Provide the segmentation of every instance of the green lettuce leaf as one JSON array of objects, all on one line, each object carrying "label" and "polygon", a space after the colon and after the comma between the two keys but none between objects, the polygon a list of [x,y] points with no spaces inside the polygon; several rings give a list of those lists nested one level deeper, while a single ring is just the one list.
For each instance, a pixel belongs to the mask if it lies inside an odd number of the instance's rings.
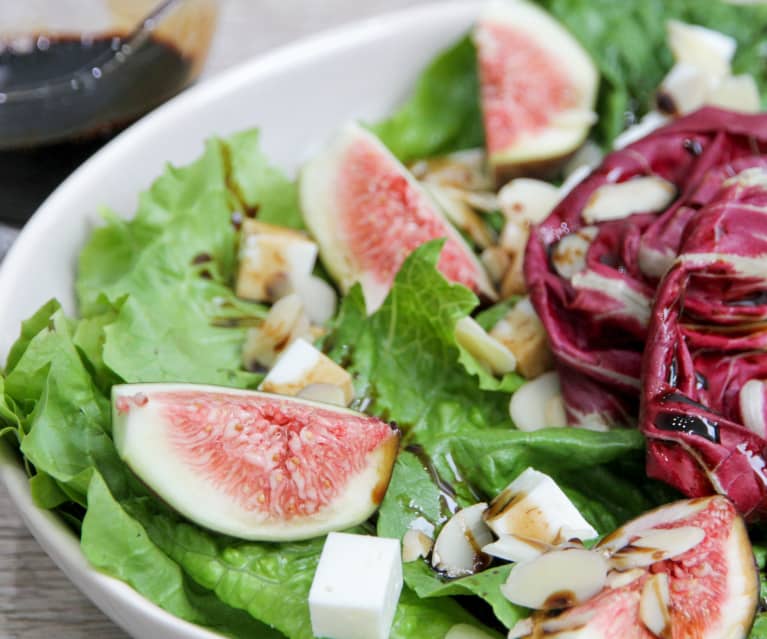
[{"label": "green lettuce leaf", "polygon": [[234,136],[227,140],[225,147],[228,151],[229,168],[231,177],[229,184],[237,196],[246,212],[250,212],[263,222],[300,229],[305,228],[299,205],[298,193],[295,183],[286,178],[282,172],[271,165],[259,145],[259,131],[254,129]]},{"label": "green lettuce leaf", "polygon": [[440,476],[467,494],[479,494],[491,499],[529,466],[551,476],[600,534],[606,533],[657,504],[673,500],[678,495],[646,479],[644,471],[644,437],[637,430],[617,430],[604,433],[572,428],[553,428],[530,432],[509,429],[457,433],[447,438],[434,438],[423,443]]},{"label": "green lettuce leaf", "polygon": [[439,55],[426,69],[419,78],[412,96],[393,116],[373,126],[373,130],[403,162],[462,149],[484,146],[484,134],[480,111],[475,48],[469,37],[465,37]]},{"label": "green lettuce leaf", "polygon": [[[673,63],[666,41],[665,22],[673,18],[707,27],[734,36],[739,44],[733,64],[733,73],[751,73],[756,80],[763,96],[767,90],[767,69],[764,52],[767,42],[764,26],[767,22],[767,5],[736,6],[722,0],[626,0],[535,0],[566,26],[590,54],[602,77],[597,107],[599,119],[594,132],[595,139],[606,148],[610,148],[613,140],[626,126],[650,108],[656,88]],[[483,127],[479,102],[475,47],[469,37],[465,37],[437,57],[422,73],[412,95],[392,117],[374,126],[374,130],[397,156],[406,161],[483,145]]]},{"label": "green lettuce leaf", "polygon": [[763,26],[767,21],[767,6],[737,6],[718,0],[702,3],[697,0],[647,0],[616,3],[610,0],[539,0],[541,4],[569,28],[591,55],[603,78],[598,109],[600,118],[597,126],[598,140],[607,146],[625,126],[627,117],[643,113],[651,107],[655,90],[673,62],[667,43],[665,22],[672,18],[707,27],[733,36],[739,43],[733,66],[734,73],[753,73],[763,94],[767,86],[767,73],[765,69],[763,48],[767,41]]},{"label": "green lettuce leaf", "polygon": [[33,495],[40,497],[40,504],[49,506],[62,498],[51,485],[51,480],[73,501],[84,504],[90,478],[89,471],[96,467],[105,477],[114,491],[125,492],[127,484],[127,470],[117,456],[111,437],[110,403],[95,384],[74,343],[75,323],[64,315],[57,304],[49,304],[24,324],[24,335],[14,348],[13,367],[5,379],[5,393],[16,405],[25,407],[22,417],[25,425],[21,438],[21,451],[38,472],[47,477],[35,480]]},{"label": "green lettuce leaf", "polygon": [[475,595],[486,601],[499,621],[507,628],[511,628],[521,619],[530,615],[529,610],[513,604],[503,595],[500,589],[507,579],[512,567],[509,563],[487,569],[473,575],[452,580],[441,580],[435,577],[434,571],[425,561],[420,560],[402,565],[406,581],[419,597],[430,599],[451,596]]},{"label": "green lettuce leaf", "polygon": [[81,549],[94,567],[129,584],[146,598],[172,614],[193,623],[205,626],[231,637],[246,639],[253,637],[276,638],[282,636],[242,611],[227,606],[208,591],[202,589],[189,579],[177,564],[150,539],[145,528],[125,511],[114,498],[99,473],[93,473],[88,492],[88,507],[81,531]]},{"label": "green lettuce leaf", "polygon": [[[139,198],[139,209],[130,221],[123,220],[114,213],[107,212],[104,226],[96,228],[80,255],[76,284],[80,312],[84,317],[100,311],[98,296],[104,293],[112,303],[144,282],[124,278],[136,269],[143,270],[139,263],[148,248],[157,243],[174,243],[178,245],[168,258],[173,271],[189,266],[189,262],[200,252],[208,252],[215,258],[224,278],[232,272],[234,261],[234,230],[229,223],[228,214],[232,197],[227,188],[224,155],[221,141],[213,140],[206,145],[205,151],[198,160],[184,167],[168,166],[163,174]],[[203,237],[196,237],[184,229],[177,231],[173,223],[188,216],[203,218],[210,214],[210,243]],[[221,224],[221,217],[227,217],[227,224]]]},{"label": "green lettuce leaf", "polygon": [[[254,316],[264,316],[263,307],[238,300],[231,289],[236,257],[236,232],[230,218],[236,204],[229,188],[227,143],[213,139],[200,159],[184,168],[171,167],[141,196],[139,210],[130,223],[114,218],[107,220],[107,225],[97,230],[81,254],[77,288],[82,313],[97,323],[92,327],[84,326],[79,340],[93,366],[107,380],[107,369],[124,381],[185,381],[247,387],[254,379],[240,370],[243,328],[215,326],[215,319],[233,308]],[[233,147],[242,164],[246,151],[255,152],[255,133],[247,133],[233,137]],[[261,186],[271,197],[286,187],[273,181]],[[107,313],[119,309],[111,322]],[[103,351],[99,360],[98,348],[103,342]]]},{"label": "green lettuce leaf", "polygon": [[437,240],[421,246],[407,258],[396,278],[392,289],[381,308],[368,318],[360,287],[356,286],[344,300],[326,346],[332,357],[346,366],[354,375],[359,406],[375,414],[396,422],[406,433],[408,439],[426,434],[439,435],[451,432],[510,425],[507,396],[500,393],[486,392],[478,387],[477,379],[459,361],[460,352],[454,337],[454,327],[457,320],[469,314],[478,303],[474,294],[463,286],[449,283],[435,268],[443,241]]},{"label": "green lettuce leaf", "polygon": [[113,306],[104,298],[99,298],[105,312],[77,321],[72,339],[91,375],[95,384],[105,395],[109,394],[112,385],[121,382],[120,378],[105,364],[103,357],[103,350],[106,339],[105,328],[116,320],[119,314],[119,306]]},{"label": "green lettuce leaf", "polygon": [[[156,504],[144,499],[126,504],[127,511],[142,524],[153,543],[177,563],[197,583],[214,592],[223,603],[233,608],[243,610],[292,639],[310,639],[312,635],[308,604],[308,595],[324,541],[322,538],[300,542],[275,544],[269,543],[245,542],[210,533],[157,510]],[[481,629],[480,624],[454,602],[444,602],[439,606],[423,601],[405,589],[401,597],[391,636],[398,639],[411,639],[415,636],[441,639],[449,628],[458,623],[470,623]],[[428,625],[421,625],[426,618],[432,619]]]},{"label": "green lettuce leaf", "polygon": [[[410,528],[421,530],[434,538],[455,508],[493,498],[524,470],[531,466],[552,476],[588,521],[603,535],[653,506],[672,499],[671,492],[656,492],[647,486],[642,463],[645,440],[638,431],[616,431],[601,433],[578,429],[549,429],[530,433],[496,429],[443,435],[423,442],[418,456],[406,450],[399,454],[387,493],[379,511],[377,529],[378,535],[401,539]],[[468,577],[452,580],[444,579],[422,560],[404,565],[405,582],[420,596],[426,598],[475,593],[489,604],[499,620],[509,628],[528,613],[524,610],[509,603],[501,594],[499,588],[508,574],[508,565],[495,568]],[[634,460],[638,466],[631,470],[628,463]]]}]

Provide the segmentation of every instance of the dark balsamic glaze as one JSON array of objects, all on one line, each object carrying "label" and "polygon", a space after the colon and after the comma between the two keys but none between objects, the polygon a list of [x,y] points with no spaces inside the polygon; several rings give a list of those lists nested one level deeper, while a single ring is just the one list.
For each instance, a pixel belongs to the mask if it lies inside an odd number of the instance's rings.
[{"label": "dark balsamic glaze", "polygon": [[691,155],[696,157],[700,156],[703,152],[703,147],[701,143],[697,140],[691,139],[685,139],[683,143],[684,149],[688,151]]},{"label": "dark balsamic glaze", "polygon": [[415,455],[428,473],[439,490],[443,513],[443,517],[446,519],[459,510],[457,499],[457,493],[454,487],[441,476],[436,469],[431,458],[419,444],[411,444],[405,447],[405,450]]},{"label": "dark balsamic glaze", "polygon": [[2,197],[0,220],[20,226],[53,189],[81,163],[118,131],[181,90],[191,78],[194,61],[169,44],[152,37],[124,52],[125,36],[115,34],[93,39],[75,37],[59,38],[38,37],[35,49],[20,53],[8,46],[0,53],[0,193]]},{"label": "dark balsamic glaze", "polygon": [[671,431],[697,435],[715,443],[720,443],[719,428],[717,424],[707,418],[689,414],[669,413],[662,413],[655,419],[655,427],[664,431]]},{"label": "dark balsamic glaze", "polygon": [[[718,423],[706,417],[683,413],[662,413],[656,418],[655,425],[660,430],[681,432],[701,436],[715,443],[720,443]],[[680,393],[673,392],[666,395],[661,399],[661,403],[679,403],[688,405],[710,414],[710,409],[704,405]]]},{"label": "dark balsamic glaze", "polygon": [[673,356],[670,363],[669,367],[668,378],[668,384],[673,387],[677,386],[678,376],[678,360],[676,356]]},{"label": "dark balsamic glaze", "polygon": [[767,305],[767,290],[763,290],[753,295],[739,300],[730,301],[727,305],[738,307],[750,307]]}]

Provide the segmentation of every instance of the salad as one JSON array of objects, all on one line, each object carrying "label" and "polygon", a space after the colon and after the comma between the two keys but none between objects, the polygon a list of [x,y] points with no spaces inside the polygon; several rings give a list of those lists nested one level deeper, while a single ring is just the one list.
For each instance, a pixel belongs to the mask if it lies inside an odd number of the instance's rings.
[{"label": "salad", "polygon": [[56,511],[79,536],[83,553],[94,567],[120,579],[172,614],[230,637],[432,638],[535,637],[767,637],[764,603],[767,485],[765,478],[767,263],[767,119],[759,113],[767,85],[767,7],[692,0],[505,0],[488,4],[471,33],[440,54],[423,72],[409,100],[383,123],[347,123],[292,181],[260,151],[258,129],[207,142],[203,156],[186,167],[168,167],[143,195],[130,221],[107,211],[80,254],[75,283],[80,315],[67,317],[54,299],[24,322],[1,377],[0,434],[17,447],[38,506]]}]

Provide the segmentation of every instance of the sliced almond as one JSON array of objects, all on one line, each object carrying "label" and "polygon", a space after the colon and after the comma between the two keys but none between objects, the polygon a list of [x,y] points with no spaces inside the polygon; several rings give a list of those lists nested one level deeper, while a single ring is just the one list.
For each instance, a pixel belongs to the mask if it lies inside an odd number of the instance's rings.
[{"label": "sliced almond", "polygon": [[688,64],[702,70],[709,78],[720,78],[730,74],[730,64],[737,47],[737,41],[726,34],[697,25],[688,24],[677,20],[669,20],[666,25],[668,43],[676,62]]},{"label": "sliced almond", "polygon": [[577,420],[572,425],[586,430],[590,430],[596,432],[607,432],[611,430],[610,424],[605,421],[604,416],[600,413],[578,414]]},{"label": "sliced almond", "polygon": [[521,639],[532,635],[534,628],[533,618],[528,617],[519,620],[508,632],[507,639]]},{"label": "sliced almond", "polygon": [[656,110],[651,110],[637,123],[629,127],[613,140],[613,149],[621,149],[643,138],[667,123],[671,121],[671,117],[668,115]]},{"label": "sliced almond", "polygon": [[517,370],[524,376],[529,379],[535,378],[553,367],[553,356],[549,347],[547,334],[528,297],[524,297],[490,330],[490,335],[506,346],[514,355],[517,361]]},{"label": "sliced almond", "polygon": [[551,618],[544,618],[541,623],[540,627],[545,637],[564,631],[570,631],[579,629],[586,625],[593,619],[597,612],[596,609],[586,610],[577,610],[569,611]]},{"label": "sliced almond", "polygon": [[648,512],[614,531],[599,542],[597,548],[604,553],[610,554],[628,545],[631,540],[655,530],[658,525],[668,525],[676,521],[691,517],[704,508],[708,503],[706,499],[697,499],[695,500],[684,500],[665,505]]},{"label": "sliced almond", "polygon": [[741,171],[735,175],[726,179],[723,184],[726,187],[734,186],[767,188],[767,170],[761,167],[752,167]]},{"label": "sliced almond", "polygon": [[503,375],[514,370],[516,366],[516,361],[514,355],[508,348],[492,337],[473,319],[467,316],[457,321],[455,329],[455,337],[458,343],[464,348],[494,375]]},{"label": "sliced almond", "polygon": [[623,571],[650,566],[663,558],[663,552],[650,548],[640,548],[628,546],[609,557],[609,563],[611,570]]},{"label": "sliced almond", "polygon": [[524,275],[524,249],[511,255],[511,263],[505,274],[501,283],[501,299],[507,299],[514,295],[523,295],[527,293],[526,281]]},{"label": "sliced almond", "polygon": [[751,379],[742,386],[739,393],[739,405],[742,419],[745,426],[750,430],[759,436],[764,438],[767,434],[767,425],[765,417],[765,397],[767,394],[767,380]]},{"label": "sliced almond", "polygon": [[500,207],[497,195],[496,193],[489,191],[464,191],[463,194],[464,199],[467,204],[476,210],[486,213],[498,211]]},{"label": "sliced almond", "polygon": [[594,226],[586,226],[561,238],[554,246],[551,255],[551,261],[559,275],[568,279],[585,269],[586,265],[585,258],[591,244],[598,234],[598,228]]},{"label": "sliced almond", "polygon": [[492,246],[485,249],[481,254],[480,259],[494,284],[499,284],[511,264],[511,258],[505,250],[498,246]]},{"label": "sliced almond", "polygon": [[302,278],[293,281],[293,288],[302,300],[307,315],[313,324],[323,325],[335,314],[337,303],[337,295],[333,287],[323,279],[312,275]]},{"label": "sliced almond", "polygon": [[656,176],[644,176],[634,178],[623,182],[605,184],[596,189],[591,195],[582,213],[583,220],[589,224],[625,218],[635,213],[650,213],[664,211],[676,196],[676,188],[672,183]]},{"label": "sliced almond", "polygon": [[611,566],[619,570],[624,570],[649,566],[657,562],[676,557],[697,546],[705,537],[704,531],[698,527],[685,526],[676,528],[651,530],[643,533],[628,545],[615,552],[609,559]]},{"label": "sliced almond", "polygon": [[671,250],[658,250],[645,245],[645,243],[640,243],[638,258],[639,268],[644,274],[654,278],[661,278],[673,264],[676,258],[676,253]]},{"label": "sliced almond", "polygon": [[[334,387],[341,391],[341,405],[347,405],[353,398],[353,388],[351,376],[348,372],[303,338],[296,338],[285,350],[259,386],[261,391],[294,396],[304,392],[303,396],[325,390],[325,400],[335,404],[338,397]],[[313,390],[306,390],[311,386],[315,386]]]},{"label": "sliced almond", "polygon": [[499,244],[503,249],[512,254],[524,253],[529,236],[529,229],[527,224],[523,221],[512,219],[506,222],[501,233],[499,240]]},{"label": "sliced almond", "polygon": [[414,561],[421,557],[427,557],[431,551],[434,543],[432,538],[420,530],[410,529],[404,535],[402,543],[402,560],[406,563]]},{"label": "sliced almond", "polygon": [[749,74],[734,76],[726,76],[714,87],[708,91],[705,100],[706,104],[714,105],[718,107],[746,113],[758,113],[761,109],[761,101],[759,89],[753,76]]},{"label": "sliced almond", "polygon": [[501,210],[508,219],[524,220],[529,226],[541,223],[549,214],[562,198],[558,188],[544,181],[528,178],[515,178],[502,187],[498,194],[498,199]]},{"label": "sliced almond", "polygon": [[313,383],[306,386],[299,391],[296,396],[308,400],[343,406],[347,405],[346,395],[343,388],[335,384],[325,383]]},{"label": "sliced almond", "polygon": [[668,574],[664,573],[655,573],[645,583],[642,589],[639,606],[639,618],[643,624],[653,635],[662,639],[672,639],[671,616],[669,610],[670,599]]},{"label": "sliced almond", "polygon": [[502,535],[499,539],[482,547],[482,551],[487,554],[500,559],[510,562],[523,562],[534,558],[552,549],[550,545],[535,539],[514,535]]},{"label": "sliced almond", "polygon": [[427,189],[446,216],[455,226],[466,233],[476,245],[482,248],[486,248],[494,243],[494,238],[492,233],[482,217],[474,211],[472,207],[467,204],[461,192],[454,188],[428,184]]},{"label": "sliced almond", "polygon": [[567,175],[560,188],[560,192],[562,199],[566,195],[570,193],[573,189],[590,175],[593,169],[585,165],[577,167],[577,168]]},{"label": "sliced almond", "polygon": [[[512,395],[509,406],[509,410],[512,421],[517,428],[524,431],[533,431],[549,427],[567,427],[566,419],[558,423],[549,420],[565,415],[564,401],[562,397],[559,376],[554,370],[543,374],[528,382],[521,387]],[[562,407],[554,407],[558,402]]]},{"label": "sliced almond", "polygon": [[271,367],[286,347],[299,337],[306,337],[310,331],[310,322],[304,311],[303,303],[297,294],[292,294],[278,300],[272,307],[262,325],[249,330],[246,339],[243,349],[243,362],[246,369],[251,370]]},{"label": "sliced almond", "polygon": [[480,549],[492,541],[492,534],[483,520],[482,515],[487,508],[487,504],[479,503],[461,510],[456,513],[447,521],[438,535],[432,553],[432,566],[449,577],[454,578],[470,575],[483,569],[489,564],[490,558]]},{"label": "sliced almond", "polygon": [[621,588],[633,582],[647,574],[646,570],[640,568],[636,568],[625,571],[618,571],[614,570],[608,573],[606,585],[608,588],[617,589]]},{"label": "sliced almond", "polygon": [[[572,174],[583,169],[587,169],[587,174],[601,163],[604,155],[601,147],[591,140],[587,140],[573,155],[567,162],[564,167],[565,183],[569,180]],[[564,188],[564,184],[560,188],[560,196]]]},{"label": "sliced almond", "polygon": [[451,627],[445,635],[443,639],[494,639],[495,635],[492,635],[476,627],[469,624],[461,623]]},{"label": "sliced almond", "polygon": [[710,79],[706,72],[697,67],[684,63],[676,63],[663,80],[657,92],[656,99],[657,108],[662,112],[669,115],[678,116],[689,113],[701,107],[705,101],[710,89]]},{"label": "sliced almond", "polygon": [[586,601],[601,591],[606,582],[607,570],[607,562],[600,554],[586,550],[569,550],[549,552],[529,561],[517,564],[512,569],[506,582],[501,588],[503,595],[512,603],[530,608],[547,610],[572,607]]},{"label": "sliced almond", "polygon": [[665,558],[672,558],[680,555],[695,547],[705,538],[705,531],[701,528],[693,526],[681,526],[676,528],[654,529],[644,533],[632,541],[631,545],[642,548],[650,548],[664,552]]},{"label": "sliced almond", "polygon": [[455,187],[469,191],[483,190],[492,188],[492,182],[486,167],[486,157],[484,149],[468,149],[443,156],[417,161],[409,167],[416,179],[432,184]]}]

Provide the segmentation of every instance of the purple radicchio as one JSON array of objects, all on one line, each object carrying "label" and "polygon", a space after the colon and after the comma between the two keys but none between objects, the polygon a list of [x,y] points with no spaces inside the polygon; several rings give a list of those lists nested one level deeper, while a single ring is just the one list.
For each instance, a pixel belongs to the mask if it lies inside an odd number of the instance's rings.
[{"label": "purple radicchio", "polygon": [[[612,427],[639,424],[648,438],[648,472],[694,497],[716,491],[729,495],[744,514],[767,514],[767,477],[764,472],[767,440],[767,338],[767,155],[767,115],[742,115],[709,107],[679,120],[605,159],[604,164],[567,196],[532,234],[526,254],[525,273],[533,302],[549,334],[559,369],[570,425],[605,424]],[[605,186],[640,180],[653,176],[676,191],[666,202],[656,199],[653,211],[647,205],[653,198],[634,196],[625,199],[621,215],[593,215]],[[573,258],[567,269],[556,267],[562,256]],[[565,241],[580,245],[579,251],[564,251]],[[567,239],[579,234],[585,241]]]}]

